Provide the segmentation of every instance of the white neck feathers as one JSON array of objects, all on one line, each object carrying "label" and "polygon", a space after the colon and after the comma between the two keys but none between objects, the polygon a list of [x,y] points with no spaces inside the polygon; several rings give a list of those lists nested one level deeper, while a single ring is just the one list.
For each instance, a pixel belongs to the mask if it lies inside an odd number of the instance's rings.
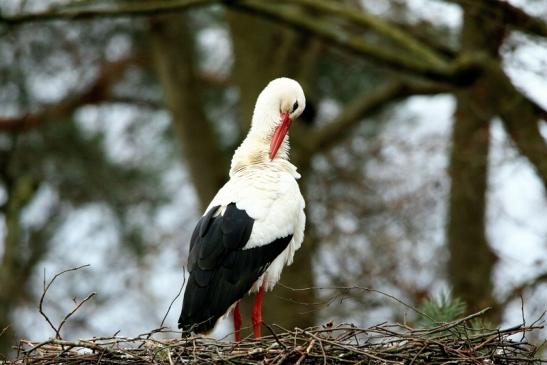
[{"label": "white neck feathers", "polygon": [[265,167],[269,166],[274,167],[280,163],[283,164],[288,162],[290,146],[289,145],[289,135],[286,136],[274,159],[270,161],[269,154],[271,136],[265,136],[251,129],[243,142],[236,150],[233,156],[231,164],[230,175],[231,176],[248,168],[253,167]]},{"label": "white neck feathers", "polygon": [[264,169],[285,170],[289,169],[297,175],[295,168],[288,160],[289,156],[289,138],[287,133],[272,161],[269,156],[272,139],[277,128],[281,127],[282,115],[286,118],[297,118],[305,107],[305,98],[301,86],[294,80],[286,78],[280,78],[271,81],[268,85],[258,96],[253,115],[249,132],[245,139],[235,152],[231,164],[230,177],[253,166],[259,166]]}]

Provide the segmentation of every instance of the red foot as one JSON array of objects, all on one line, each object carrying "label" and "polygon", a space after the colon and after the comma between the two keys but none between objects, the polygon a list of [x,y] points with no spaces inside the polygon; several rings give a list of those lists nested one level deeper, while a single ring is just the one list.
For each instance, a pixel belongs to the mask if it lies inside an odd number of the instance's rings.
[{"label": "red foot", "polygon": [[241,338],[240,332],[242,321],[242,320],[239,308],[239,301],[235,306],[233,310],[234,333],[236,343],[237,342],[240,342]]},{"label": "red foot", "polygon": [[254,305],[252,311],[252,318],[254,334],[256,338],[262,337],[261,336],[262,311],[263,294],[264,292],[263,287],[260,287],[260,288],[256,296],[255,304]]}]

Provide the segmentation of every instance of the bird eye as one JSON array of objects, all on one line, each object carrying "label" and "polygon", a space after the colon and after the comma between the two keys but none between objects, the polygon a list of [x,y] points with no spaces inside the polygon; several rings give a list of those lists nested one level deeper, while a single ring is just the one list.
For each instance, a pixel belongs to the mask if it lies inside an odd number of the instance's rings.
[{"label": "bird eye", "polygon": [[298,107],[299,106],[297,100],[293,105],[292,112],[296,111],[296,110]]}]

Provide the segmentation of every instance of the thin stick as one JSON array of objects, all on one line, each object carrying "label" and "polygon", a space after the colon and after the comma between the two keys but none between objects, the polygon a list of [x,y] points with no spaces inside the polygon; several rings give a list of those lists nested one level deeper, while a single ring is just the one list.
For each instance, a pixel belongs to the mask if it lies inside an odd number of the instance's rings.
[{"label": "thin stick", "polygon": [[310,351],[315,343],[316,339],[311,340],[305,351],[298,360],[295,365],[300,365],[304,359],[305,359],[308,354],[309,356]]},{"label": "thin stick", "polygon": [[0,331],[0,337],[9,329],[10,325],[9,325],[5,327]]},{"label": "thin stick", "polygon": [[170,304],[161,322],[160,327],[161,329],[164,325],[164,323],[174,303],[180,296],[185,285],[186,281],[186,269],[183,265],[183,281],[181,286],[177,294],[173,299]]},{"label": "thin stick", "polygon": [[51,279],[46,286],[45,272],[45,268],[44,270],[43,283],[44,287],[43,292],[40,298],[39,305],[39,312],[54,331],[57,339],[61,339],[59,331],[53,324],[49,318],[43,310],[43,303],[48,290],[56,279],[60,276],[68,272],[76,271],[86,267],[91,266],[88,264],[77,267],[67,269],[58,273]]},{"label": "thin stick", "polygon": [[[526,324],[524,312],[524,300],[522,295],[520,295],[521,306],[522,324],[525,329],[526,325]],[[522,341],[524,340],[526,335],[526,331],[524,330],[522,334],[521,342]]]},{"label": "thin stick", "polygon": [[283,347],[283,349],[287,350],[287,347],[281,342],[280,341],[278,337],[273,330],[270,325],[263,321],[262,323],[270,332],[278,344]]},{"label": "thin stick", "polygon": [[[416,308],[409,304],[399,299],[392,295],[377,289],[370,288],[358,286],[334,287],[317,287],[297,288],[293,288],[282,283],[277,284],[292,291],[320,290],[326,290],[324,289],[331,290],[360,290],[364,291],[375,292],[385,296],[395,301],[412,310],[418,314],[431,320],[432,322],[437,323],[432,317],[422,312]],[[340,295],[333,297],[336,298],[340,296]]]},{"label": "thin stick", "polygon": [[73,310],[66,315],[65,316],[57,329],[57,332],[59,335],[62,327],[69,318],[86,302],[96,295],[96,294],[97,293],[93,292],[90,294],[78,304],[77,304]]}]

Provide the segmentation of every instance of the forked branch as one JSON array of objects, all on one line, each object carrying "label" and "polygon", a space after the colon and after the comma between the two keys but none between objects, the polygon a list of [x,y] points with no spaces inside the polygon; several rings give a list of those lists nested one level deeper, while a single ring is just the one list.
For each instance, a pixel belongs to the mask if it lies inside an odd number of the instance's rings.
[{"label": "forked branch", "polygon": [[68,269],[67,269],[58,273],[46,284],[45,273],[44,271],[43,287],[43,291],[39,303],[39,312],[53,330],[55,333],[55,339],[61,339],[60,332],[63,326],[72,315],[86,302],[96,295],[94,292],[90,294],[84,299],[77,304],[74,309],[64,316],[58,327],[55,327],[54,325],[43,309],[44,300],[48,291],[57,278],[61,276],[66,273],[76,271],[91,266],[88,264],[77,267]]}]

